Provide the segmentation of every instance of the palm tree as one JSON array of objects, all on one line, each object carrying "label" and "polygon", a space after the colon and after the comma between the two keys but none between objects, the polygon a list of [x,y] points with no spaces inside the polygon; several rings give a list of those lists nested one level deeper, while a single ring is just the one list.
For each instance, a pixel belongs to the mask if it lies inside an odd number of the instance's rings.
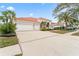
[{"label": "palm tree", "polygon": [[59,20],[58,22],[62,22],[62,20],[65,24],[65,28],[67,29],[67,27],[71,25],[75,25],[75,23],[79,22],[74,18],[72,17],[70,13],[64,12],[63,12],[57,16]]},{"label": "palm tree", "polygon": [[[58,4],[56,8],[55,8],[53,12],[55,13],[59,13],[60,11],[64,10],[68,11],[73,9],[79,9],[79,4],[77,3],[62,3]],[[77,11],[79,12],[78,10]]]},{"label": "palm tree", "polygon": [[10,21],[11,23],[15,21],[16,17],[16,15],[14,11],[10,11],[9,9],[8,14],[9,12],[9,17],[11,20]]},{"label": "palm tree", "polygon": [[59,20],[58,22],[60,22],[64,21],[65,23],[65,27],[67,28],[70,16],[68,16],[70,15],[66,13],[62,13],[57,16]]},{"label": "palm tree", "polygon": [[5,33],[14,33],[16,28],[14,21],[15,21],[16,17],[16,15],[14,11],[8,10],[6,11],[2,11],[1,14],[2,12],[2,16],[0,16],[0,18],[3,22],[1,29],[2,28],[4,29],[0,30]]},{"label": "palm tree", "polygon": [[40,28],[46,28],[46,22],[43,22],[43,20],[40,24]]},{"label": "palm tree", "polygon": [[14,11],[6,10],[8,11],[3,11],[2,14],[3,15],[5,20],[3,20],[7,23],[8,22],[12,23],[16,18],[16,15]]},{"label": "palm tree", "polygon": [[0,16],[0,21],[1,19],[4,23],[4,17],[2,16]]},{"label": "palm tree", "polygon": [[[62,4],[58,4],[58,6],[53,10],[53,14],[56,15],[54,16],[59,18],[59,22],[61,20],[62,21],[63,20],[65,22],[66,28],[68,24],[72,24],[73,25],[78,22],[79,22],[78,17],[79,19],[79,4],[71,3],[60,3]],[[74,23],[74,21],[75,21],[75,22]]]}]

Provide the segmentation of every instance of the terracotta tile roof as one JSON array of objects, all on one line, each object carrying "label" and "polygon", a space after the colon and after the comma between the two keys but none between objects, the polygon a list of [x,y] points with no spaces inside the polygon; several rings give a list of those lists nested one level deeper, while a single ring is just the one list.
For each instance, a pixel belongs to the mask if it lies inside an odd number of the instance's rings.
[{"label": "terracotta tile roof", "polygon": [[44,20],[48,20],[44,18],[38,18],[26,17],[25,18],[21,17],[22,18],[16,18],[16,20],[23,21],[28,21],[35,22],[39,22]]},{"label": "terracotta tile roof", "polygon": [[38,22],[38,18],[27,17],[25,18],[16,18],[16,20],[23,21],[29,21],[34,22]]}]

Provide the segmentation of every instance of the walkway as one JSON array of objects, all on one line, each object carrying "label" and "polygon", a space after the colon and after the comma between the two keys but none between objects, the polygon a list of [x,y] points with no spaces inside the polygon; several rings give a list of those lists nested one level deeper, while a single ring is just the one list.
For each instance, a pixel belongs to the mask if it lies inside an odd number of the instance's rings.
[{"label": "walkway", "polygon": [[15,45],[2,48],[0,48],[0,56],[13,56],[17,54],[20,54],[21,52],[20,48],[18,44]]},{"label": "walkway", "polygon": [[71,55],[71,56],[74,55],[78,55],[79,57],[79,37],[77,36],[73,36],[67,35],[69,36],[60,34],[53,33],[46,31],[25,31],[23,32],[17,32],[18,37],[20,42],[23,53],[23,55],[28,56],[61,56],[66,55],[64,56],[68,55],[66,56]]}]

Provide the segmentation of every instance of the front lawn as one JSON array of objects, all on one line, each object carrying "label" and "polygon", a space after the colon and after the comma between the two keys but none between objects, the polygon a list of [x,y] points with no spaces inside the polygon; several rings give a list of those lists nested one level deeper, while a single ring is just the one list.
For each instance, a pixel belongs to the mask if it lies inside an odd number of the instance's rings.
[{"label": "front lawn", "polygon": [[55,33],[64,34],[69,32],[71,31],[65,30],[51,30],[49,31]]},{"label": "front lawn", "polygon": [[79,32],[75,33],[74,33],[71,35],[78,36],[79,36]]},{"label": "front lawn", "polygon": [[1,48],[13,45],[18,44],[18,40],[16,36],[11,36],[13,37],[0,37],[0,48]]}]

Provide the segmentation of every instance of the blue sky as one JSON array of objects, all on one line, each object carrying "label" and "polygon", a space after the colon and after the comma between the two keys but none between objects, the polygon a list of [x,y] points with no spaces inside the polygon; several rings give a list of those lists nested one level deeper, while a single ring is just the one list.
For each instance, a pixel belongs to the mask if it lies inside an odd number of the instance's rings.
[{"label": "blue sky", "polygon": [[55,21],[55,20],[52,16],[52,10],[56,8],[55,7],[58,5],[54,3],[0,3],[0,10],[9,9],[11,9],[15,11],[16,12],[16,16],[19,17],[33,17],[40,18],[41,17],[49,19],[53,21]]}]

